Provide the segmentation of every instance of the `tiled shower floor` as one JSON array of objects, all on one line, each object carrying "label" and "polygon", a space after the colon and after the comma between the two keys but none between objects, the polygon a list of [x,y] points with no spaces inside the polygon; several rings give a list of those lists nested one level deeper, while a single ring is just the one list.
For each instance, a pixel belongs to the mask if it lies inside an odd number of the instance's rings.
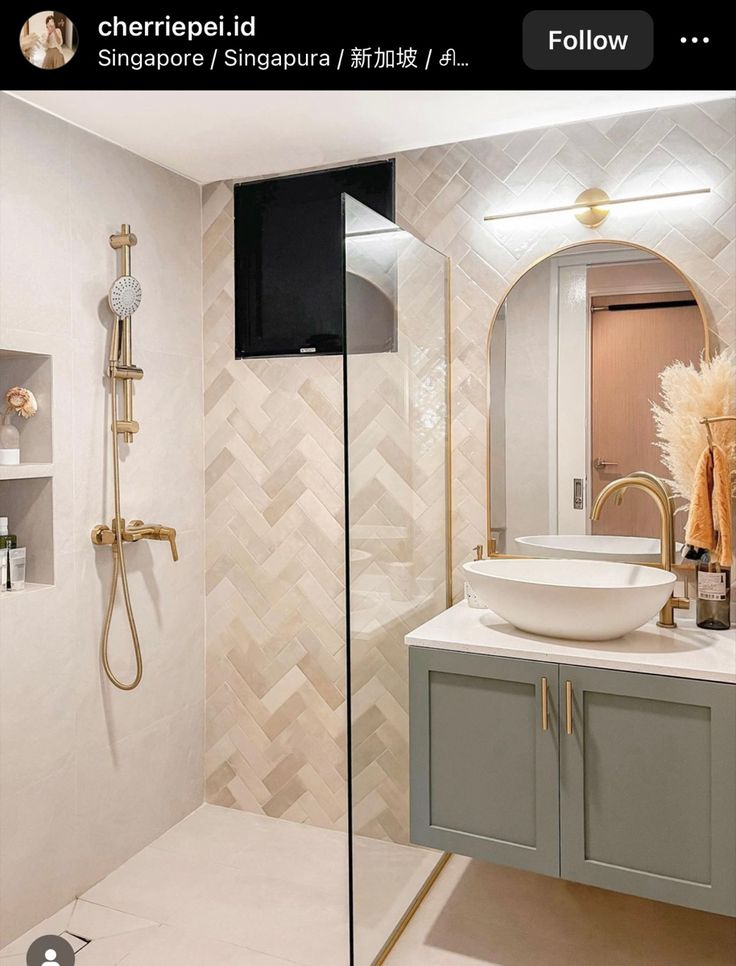
[{"label": "tiled shower floor", "polygon": [[[347,842],[344,834],[206,804],[110,874],[77,900],[0,951],[0,966],[25,966],[25,951],[36,936],[66,932],[92,941],[77,952],[76,966],[347,966]],[[358,940],[365,949],[375,953],[422,883],[434,863],[432,853],[365,839],[356,846],[362,926]]]}]

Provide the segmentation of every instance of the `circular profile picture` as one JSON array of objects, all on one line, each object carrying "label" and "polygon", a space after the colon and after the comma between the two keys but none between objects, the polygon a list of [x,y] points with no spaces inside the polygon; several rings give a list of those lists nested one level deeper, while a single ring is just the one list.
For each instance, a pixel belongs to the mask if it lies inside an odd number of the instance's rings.
[{"label": "circular profile picture", "polygon": [[74,966],[75,960],[75,954],[71,945],[62,937],[55,935],[47,935],[38,938],[32,943],[27,952],[26,959],[27,966]]},{"label": "circular profile picture", "polygon": [[24,57],[33,65],[42,69],[54,69],[65,66],[75,54],[78,44],[77,29],[69,18],[59,11],[46,10],[35,13],[24,23],[20,33],[19,44]]}]

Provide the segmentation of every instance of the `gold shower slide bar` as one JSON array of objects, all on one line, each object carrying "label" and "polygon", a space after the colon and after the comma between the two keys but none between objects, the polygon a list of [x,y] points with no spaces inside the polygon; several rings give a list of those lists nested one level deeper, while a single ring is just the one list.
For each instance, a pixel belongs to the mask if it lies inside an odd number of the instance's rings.
[{"label": "gold shower slide bar", "polygon": [[119,434],[133,435],[139,432],[140,426],[138,422],[134,420],[117,420],[115,426],[111,428]]},{"label": "gold shower slide bar", "polygon": [[[109,241],[112,248],[121,251],[121,263],[122,275],[129,276],[131,272],[131,248],[137,244],[137,237],[131,232],[129,223],[122,223],[120,232],[110,236]],[[119,363],[126,367],[132,367],[132,342],[131,321],[128,317],[121,319],[121,353]],[[126,381],[123,385],[123,408],[124,418],[118,422],[118,426],[127,423],[133,423],[133,404],[132,381]],[[133,443],[134,431],[124,429],[124,439],[126,443]]]},{"label": "gold shower slide bar", "polygon": [[140,367],[133,365],[126,365],[118,363],[110,365],[110,377],[123,380],[139,380],[143,378],[144,372]]}]

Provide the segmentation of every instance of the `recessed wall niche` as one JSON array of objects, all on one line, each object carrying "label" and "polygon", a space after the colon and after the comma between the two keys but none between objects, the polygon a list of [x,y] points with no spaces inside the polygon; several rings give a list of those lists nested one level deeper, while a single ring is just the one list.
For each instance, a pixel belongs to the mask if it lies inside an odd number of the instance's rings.
[{"label": "recessed wall niche", "polygon": [[[54,580],[53,537],[53,480],[49,477],[0,480],[0,516],[8,516],[10,529],[18,538],[18,547],[26,547],[26,590],[31,590],[40,585],[52,585]],[[0,592],[0,601],[6,595]]]},{"label": "recessed wall niche", "polygon": [[0,414],[5,412],[5,392],[11,387],[22,386],[32,391],[38,403],[38,412],[30,419],[14,417],[13,422],[20,432],[20,458],[22,464],[44,464],[52,462],[52,358],[47,355],[4,349],[0,349]]},{"label": "recessed wall niche", "polygon": [[[48,355],[0,348],[0,413],[5,413],[5,392],[11,387],[22,386],[32,391],[38,404],[38,411],[31,419],[13,416],[13,424],[20,432],[20,465],[0,466],[0,516],[8,516],[10,531],[18,537],[18,547],[26,547],[26,592],[54,584],[53,521],[52,358]],[[0,600],[13,596],[13,592],[0,595]]]}]

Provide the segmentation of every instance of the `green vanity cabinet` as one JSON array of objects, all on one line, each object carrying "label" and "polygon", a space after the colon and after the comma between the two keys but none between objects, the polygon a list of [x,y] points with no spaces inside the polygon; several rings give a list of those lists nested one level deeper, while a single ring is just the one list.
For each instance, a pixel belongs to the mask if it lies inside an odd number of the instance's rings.
[{"label": "green vanity cabinet", "polygon": [[[414,843],[552,875],[559,875],[559,824],[557,707],[558,665],[423,648],[410,648],[411,770],[411,839]],[[548,728],[542,726],[542,688],[547,680]]]},{"label": "green vanity cabinet", "polygon": [[[411,787],[411,839],[415,843],[627,893],[718,913],[736,915],[736,689],[734,685],[643,673],[583,667],[425,647],[410,647]],[[542,696],[544,680],[548,685],[545,730]]]},{"label": "green vanity cabinet", "polygon": [[666,676],[560,665],[560,686],[564,703],[566,690],[571,691],[572,734],[563,726],[560,744],[561,877],[576,881],[713,912],[736,915],[736,685]]}]

